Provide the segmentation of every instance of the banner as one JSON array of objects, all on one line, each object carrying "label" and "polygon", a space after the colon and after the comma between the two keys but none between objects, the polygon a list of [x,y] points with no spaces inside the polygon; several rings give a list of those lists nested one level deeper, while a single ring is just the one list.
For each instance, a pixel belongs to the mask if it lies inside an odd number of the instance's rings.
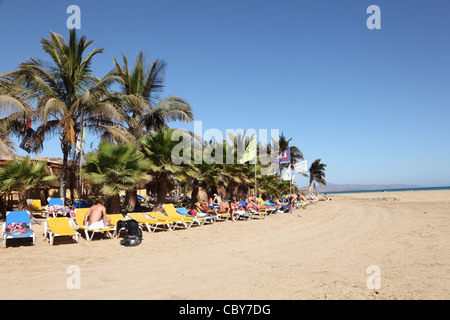
[{"label": "banner", "polygon": [[288,148],[281,153],[279,161],[279,164],[290,164],[291,162],[290,152],[290,148]]},{"label": "banner", "polygon": [[291,170],[291,166],[289,165],[288,169],[284,172],[282,176],[282,180],[287,181],[291,180],[293,175],[293,171]]},{"label": "banner", "polygon": [[295,163],[294,166],[294,168],[297,173],[301,173],[307,171],[307,162],[308,161],[304,160],[303,161]]}]

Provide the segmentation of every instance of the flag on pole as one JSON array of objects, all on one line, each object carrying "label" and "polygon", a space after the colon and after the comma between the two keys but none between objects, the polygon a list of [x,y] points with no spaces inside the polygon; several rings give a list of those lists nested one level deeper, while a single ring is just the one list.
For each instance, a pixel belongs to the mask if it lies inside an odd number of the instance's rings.
[{"label": "flag on pole", "polygon": [[30,153],[33,147],[33,135],[35,132],[34,130],[28,127],[22,141],[19,147],[24,150],[28,153]]},{"label": "flag on pole", "polygon": [[279,159],[279,164],[290,164],[291,162],[290,152],[290,148],[288,148],[282,152]]},{"label": "flag on pole", "polygon": [[289,165],[288,169],[284,172],[282,176],[282,180],[286,181],[290,181],[292,178],[293,173],[291,169],[291,166]]},{"label": "flag on pole", "polygon": [[303,161],[295,163],[294,166],[295,171],[298,173],[299,173],[307,171],[307,160],[303,160]]},{"label": "flag on pole", "polygon": [[245,151],[244,156],[244,163],[248,161],[250,161],[256,158],[257,149],[256,138],[253,138],[250,142],[248,146]]}]

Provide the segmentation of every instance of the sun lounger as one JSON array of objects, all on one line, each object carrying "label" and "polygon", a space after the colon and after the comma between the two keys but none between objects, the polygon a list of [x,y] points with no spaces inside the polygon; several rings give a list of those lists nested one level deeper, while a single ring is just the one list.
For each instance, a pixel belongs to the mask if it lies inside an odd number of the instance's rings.
[{"label": "sun lounger", "polygon": [[32,214],[37,213],[39,213],[42,217],[42,214],[46,215],[47,211],[46,209],[42,208],[41,200],[39,199],[27,199],[29,212]]},{"label": "sun lounger", "polygon": [[[197,217],[189,214],[189,210],[186,208],[176,208],[176,211],[183,216],[190,217],[194,218]],[[217,218],[217,216],[215,216],[204,214],[205,215],[201,215],[200,217],[205,219],[205,223],[206,222],[214,223]],[[199,214],[201,213],[196,213]]]},{"label": "sun lounger", "polygon": [[[111,239],[112,236],[110,232],[113,231],[114,233],[116,228],[114,226],[110,226],[103,228],[95,228],[89,227],[84,225],[84,220],[86,215],[90,209],[91,208],[79,208],[75,210],[75,217],[76,223],[79,229],[83,230],[85,234],[87,240],[91,241],[92,240],[95,233],[104,233],[108,235]],[[89,232],[93,232],[92,233],[91,237],[89,237]]]},{"label": "sun lounger", "polygon": [[193,223],[193,221],[188,221],[184,219],[178,218],[172,218],[160,212],[154,211],[153,212],[149,212],[147,213],[149,217],[154,219],[163,221],[172,222],[174,225],[174,227],[178,226],[182,226],[187,229],[188,228],[190,228]]},{"label": "sun lounger", "polygon": [[73,215],[73,210],[69,208],[64,206],[63,199],[61,198],[49,198],[47,208],[46,206],[47,216],[52,215],[55,217],[59,214],[66,216],[70,214],[72,217]]},{"label": "sun lounger", "polygon": [[200,202],[197,202],[196,205],[197,212],[198,212],[205,215],[215,216],[219,219],[226,220],[231,215],[227,212],[222,213],[218,212],[205,212],[201,209]]},{"label": "sun lounger", "polygon": [[124,228],[118,229],[117,226],[118,221],[124,221],[126,220],[124,216],[121,214],[107,214],[107,218],[110,218],[110,225],[115,227],[115,228],[113,236],[117,238],[120,233],[120,232],[124,230]]},{"label": "sun lounger", "polygon": [[79,234],[71,225],[70,220],[66,217],[55,217],[53,218],[48,218],[45,223],[44,230],[44,238],[50,237],[49,238],[50,245],[53,245],[54,241],[54,237],[65,236],[75,237],[76,242],[79,242]]},{"label": "sun lounger", "polygon": [[6,220],[2,228],[2,247],[6,247],[6,240],[10,239],[31,238],[33,244],[35,244],[35,232],[31,229],[30,220],[30,213],[27,211],[10,211],[6,213]]},{"label": "sun lounger", "polygon": [[181,219],[188,222],[194,222],[198,224],[199,225],[201,225],[205,223],[206,219],[199,217],[186,217],[188,216],[181,215],[177,212],[173,204],[165,204],[164,203],[163,208],[167,216],[174,219]]},{"label": "sun lounger", "polygon": [[127,216],[131,219],[135,220],[140,224],[141,224],[146,227],[148,231],[153,232],[158,228],[163,228],[161,229],[167,228],[169,231],[173,229],[173,223],[168,221],[157,220],[147,216],[147,214],[143,213],[134,212],[132,213],[128,213]]}]

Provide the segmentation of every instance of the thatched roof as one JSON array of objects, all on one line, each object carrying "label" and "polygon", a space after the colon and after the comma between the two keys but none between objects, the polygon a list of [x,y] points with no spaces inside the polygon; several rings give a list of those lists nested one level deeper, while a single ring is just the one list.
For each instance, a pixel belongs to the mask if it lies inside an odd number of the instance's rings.
[{"label": "thatched roof", "polygon": [[14,160],[19,160],[25,158],[22,156],[18,155],[11,151],[5,148],[0,147],[0,163],[2,163]]}]

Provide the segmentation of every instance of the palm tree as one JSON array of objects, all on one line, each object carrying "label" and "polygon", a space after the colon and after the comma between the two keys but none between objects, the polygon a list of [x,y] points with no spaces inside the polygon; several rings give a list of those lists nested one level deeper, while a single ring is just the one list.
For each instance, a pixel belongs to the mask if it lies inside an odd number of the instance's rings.
[{"label": "palm tree", "polygon": [[19,210],[27,210],[27,201],[28,190],[38,187],[48,187],[48,183],[56,179],[56,177],[51,175],[47,170],[46,165],[46,161],[30,161],[29,156],[22,160],[14,160],[8,163],[7,165],[0,167],[0,192],[3,196],[9,194],[13,191],[18,191],[19,198],[19,202],[18,206]]},{"label": "palm tree", "polygon": [[325,174],[325,169],[327,165],[323,163],[321,163],[321,159],[316,159],[311,165],[309,169],[309,186],[310,186],[314,183],[312,182],[316,182],[320,185],[326,185]]},{"label": "palm tree", "polygon": [[12,154],[15,150],[15,146],[11,139],[11,136],[16,136],[19,138],[23,138],[30,132],[27,126],[28,120],[32,118],[34,113],[34,108],[27,102],[31,97],[30,92],[15,85],[14,81],[9,77],[4,76],[0,78],[0,113],[3,117],[0,121],[0,152],[8,154]]},{"label": "palm tree", "polygon": [[[164,89],[166,62],[157,59],[150,66],[141,51],[138,55],[132,68],[130,68],[126,55],[122,55],[123,65],[120,65],[114,57],[115,68],[111,71],[111,75],[119,86],[119,92],[115,92],[111,100],[118,108],[124,120],[119,124],[114,126],[104,126],[105,132],[103,139],[108,138],[120,142],[138,142],[138,136],[142,135],[148,131],[152,131],[162,127],[167,128],[167,121],[182,121],[186,123],[193,121],[193,115],[191,107],[187,102],[180,97],[172,96],[167,97],[161,101],[160,97]],[[137,200],[137,189],[127,191],[125,200],[127,209],[130,211],[134,210],[139,203]]]},{"label": "palm tree", "polygon": [[75,29],[71,29],[68,41],[58,34],[51,32],[48,39],[44,38],[40,41],[44,52],[50,57],[49,61],[37,58],[31,58],[20,64],[18,69],[4,74],[0,77],[8,79],[21,89],[25,98],[36,103],[36,109],[34,118],[41,122],[34,135],[35,141],[33,152],[41,151],[44,140],[58,134],[60,138],[63,161],[61,180],[60,195],[64,200],[66,193],[66,182],[68,175],[68,160],[69,154],[78,136],[82,131],[83,124],[96,133],[102,129],[101,125],[112,125],[116,119],[121,119],[121,114],[107,100],[102,100],[108,92],[107,88],[112,82],[112,78],[108,75],[101,79],[94,76],[91,68],[93,57],[103,52],[103,49],[95,49],[88,53],[86,51],[93,41],[87,41],[85,36],[78,37]]},{"label": "palm tree", "polygon": [[149,173],[152,177],[152,183],[155,183],[157,196],[156,205],[158,207],[165,203],[167,194],[171,188],[171,179],[175,179],[179,181],[183,181],[189,177],[194,176],[197,172],[196,168],[191,164],[174,164],[172,157],[172,150],[180,143],[177,141],[172,141],[172,134],[176,130],[161,128],[157,130],[140,137],[139,140],[140,150],[150,162],[149,169]]},{"label": "palm tree", "polygon": [[151,163],[143,157],[145,156],[139,152],[137,145],[129,144],[115,144],[109,141],[104,141],[99,145],[99,149],[88,153],[85,158],[86,166],[82,171],[82,176],[95,186],[99,187],[101,192],[109,197],[106,204],[107,211],[111,213],[121,213],[120,199],[119,192],[122,190],[130,190],[139,182],[149,181],[152,178],[146,173]]},{"label": "palm tree", "polygon": [[119,92],[115,92],[114,97],[111,99],[118,105],[123,116],[123,122],[117,126],[105,127],[108,136],[118,141],[136,141],[136,137],[143,134],[147,131],[155,130],[161,127],[167,128],[167,122],[174,121],[180,121],[188,123],[193,121],[193,114],[191,106],[181,97],[171,96],[165,98],[161,100],[161,95],[164,89],[166,63],[162,60],[157,59],[150,66],[148,62],[141,51],[138,55],[131,70],[126,55],[122,55],[123,63],[121,66],[114,57],[115,68],[110,73],[114,80],[120,87]]}]

